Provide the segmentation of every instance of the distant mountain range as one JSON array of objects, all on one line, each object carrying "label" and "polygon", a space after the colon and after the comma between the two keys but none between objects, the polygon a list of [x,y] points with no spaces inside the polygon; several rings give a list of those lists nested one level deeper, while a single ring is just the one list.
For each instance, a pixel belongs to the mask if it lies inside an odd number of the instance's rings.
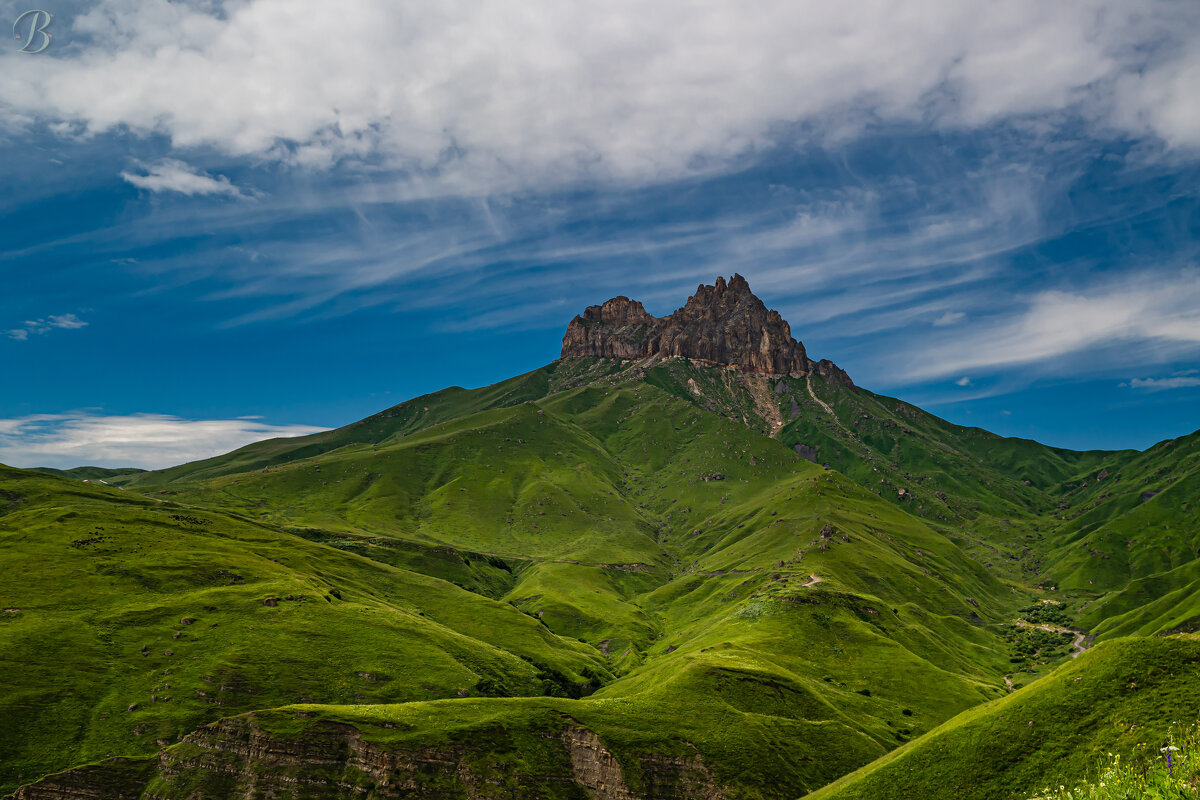
[{"label": "distant mountain range", "polygon": [[1140,452],[1070,451],[954,425],[902,401],[863,390],[829,360],[816,361],[738,275],[700,288],[676,313],[658,319],[624,296],[590,308],[569,323],[558,362],[483,389],[446,388],[332,432],[256,443],[222,456],[153,472],[74,470],[61,474],[0,468],[0,635],[6,680],[0,687],[0,790],[18,798],[682,798],[1011,798],[1085,776],[1097,752],[1159,743],[1171,723],[1200,717],[1200,431]]}]

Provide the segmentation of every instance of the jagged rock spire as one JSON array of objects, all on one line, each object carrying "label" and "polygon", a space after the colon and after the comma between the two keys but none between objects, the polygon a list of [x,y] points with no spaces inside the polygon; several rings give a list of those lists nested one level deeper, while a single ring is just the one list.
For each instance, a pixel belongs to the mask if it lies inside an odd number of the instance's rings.
[{"label": "jagged rock spire", "polygon": [[589,308],[571,321],[564,336],[561,358],[594,356],[625,359],[643,359],[651,356],[687,358],[705,363],[733,366],[746,372],[773,375],[802,375],[817,370],[822,374],[849,382],[845,374],[830,362],[810,362],[803,345],[792,337],[789,324],[775,311],[770,309],[754,294],[743,276],[736,274],[727,281],[719,276],[713,285],[701,284],[683,307],[666,317],[658,318],[646,312],[641,303],[622,296]]}]

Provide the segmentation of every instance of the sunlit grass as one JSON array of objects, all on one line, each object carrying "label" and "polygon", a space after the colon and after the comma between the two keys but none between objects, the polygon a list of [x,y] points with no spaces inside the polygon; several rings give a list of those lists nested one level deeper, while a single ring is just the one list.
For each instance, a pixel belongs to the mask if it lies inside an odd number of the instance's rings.
[{"label": "sunlit grass", "polygon": [[1195,724],[1183,730],[1173,729],[1166,743],[1159,749],[1142,748],[1126,759],[1118,753],[1108,753],[1098,776],[1093,782],[1070,788],[1061,785],[1055,789],[1045,788],[1034,800],[1128,800],[1135,798],[1150,800],[1173,800],[1200,797],[1200,726]]}]

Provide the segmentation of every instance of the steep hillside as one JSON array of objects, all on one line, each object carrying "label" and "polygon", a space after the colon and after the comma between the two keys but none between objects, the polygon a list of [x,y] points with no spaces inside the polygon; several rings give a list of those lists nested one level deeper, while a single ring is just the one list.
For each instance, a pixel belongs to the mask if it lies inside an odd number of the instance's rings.
[{"label": "steep hillside", "polygon": [[1187,436],[1163,442],[1112,467],[1082,474],[1064,487],[1064,501],[1055,514],[1060,518],[1049,557],[1054,562],[1051,572],[1065,588],[1100,592],[1124,587],[1132,580],[1146,580],[1188,567],[1200,553],[1200,431]]},{"label": "steep hillside", "polygon": [[1027,583],[1045,583],[1048,555],[1053,545],[1054,513],[1064,502],[1063,488],[1081,473],[1115,467],[1136,453],[1080,452],[1051,448],[1029,440],[1004,438],[980,429],[957,426],[898,400],[877,395],[843,380],[827,378],[815,373],[798,377],[753,375],[676,360],[628,365],[613,378],[648,382],[705,410],[739,422],[786,445],[804,458],[833,468],[889,503],[928,521],[997,575]]},{"label": "steep hillside", "polygon": [[1130,756],[1139,746],[1158,748],[1164,745],[1171,726],[1200,719],[1200,640],[1189,636],[1165,638],[1117,639],[1100,645],[1036,683],[1009,696],[967,711],[916,741],[808,796],[805,800],[884,800],[919,797],[925,800],[1004,800],[1031,797],[1044,786],[1070,785],[1093,776],[1088,773],[1106,751]]},{"label": "steep hillside", "polygon": [[541,397],[562,387],[600,378],[614,367],[600,361],[586,364],[556,363],[487,387],[471,390],[453,387],[409,400],[365,419],[340,428],[306,436],[268,440],[251,444],[227,454],[166,469],[130,476],[118,482],[141,488],[164,485],[176,481],[193,481],[273,466],[317,455],[350,445],[375,445],[419,431],[429,426],[483,410],[508,407]]}]

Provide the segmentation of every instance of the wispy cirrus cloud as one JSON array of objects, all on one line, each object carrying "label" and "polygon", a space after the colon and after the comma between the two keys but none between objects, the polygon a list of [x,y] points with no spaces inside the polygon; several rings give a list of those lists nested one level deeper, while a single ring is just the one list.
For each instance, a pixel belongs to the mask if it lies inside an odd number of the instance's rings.
[{"label": "wispy cirrus cloud", "polygon": [[43,318],[25,321],[21,326],[8,330],[7,334],[10,339],[21,341],[26,341],[32,336],[44,334],[56,329],[67,330],[73,330],[85,327],[89,324],[73,314],[64,314],[62,315],[53,315]]},{"label": "wispy cirrus cloud", "polygon": [[[995,314],[950,338],[925,341],[920,361],[905,368],[912,379],[930,379],[972,371],[995,371],[1023,365],[1050,364],[1067,357],[1082,359],[1088,353],[1105,353],[1107,367],[1159,361],[1200,352],[1200,270],[1189,268],[1170,275],[1133,273],[1087,291],[1044,290],[1022,299],[1014,312]],[[1138,388],[1152,388],[1148,382]]]},{"label": "wispy cirrus cloud", "polygon": [[196,420],[161,414],[105,415],[90,413],[32,415],[0,420],[0,462],[19,467],[46,466],[64,468],[87,465],[117,467],[163,468],[228,452],[253,442],[271,438],[300,436],[328,429],[306,425],[272,425],[254,419]]},{"label": "wispy cirrus cloud", "polygon": [[143,173],[125,171],[121,173],[122,179],[136,187],[151,192],[173,192],[189,196],[206,195],[221,195],[233,197],[242,197],[246,195],[224,175],[213,176],[196,169],[181,161],[173,159],[164,159],[154,164],[138,166]]},{"label": "wispy cirrus cloud", "polygon": [[953,325],[962,321],[966,316],[965,312],[957,311],[947,311],[934,320],[933,325],[939,327]]}]

